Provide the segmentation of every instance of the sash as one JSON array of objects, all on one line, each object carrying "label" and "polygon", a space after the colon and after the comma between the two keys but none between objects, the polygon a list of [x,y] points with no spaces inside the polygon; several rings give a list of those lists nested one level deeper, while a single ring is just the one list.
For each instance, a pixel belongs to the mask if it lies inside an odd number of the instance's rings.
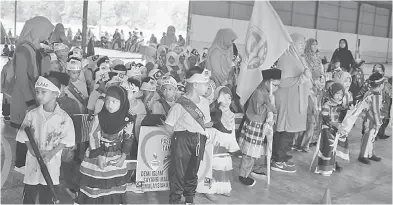
[{"label": "sash", "polygon": [[201,110],[189,99],[182,96],[180,96],[178,100],[176,102],[180,104],[200,125],[203,129],[203,130],[207,129],[205,127],[204,119],[205,117]]},{"label": "sash", "polygon": [[86,109],[87,105],[88,98],[86,97],[70,82],[68,86],[69,90],[76,98]]},{"label": "sash", "polygon": [[165,116],[166,115],[168,114],[171,107],[167,101],[161,98],[157,101],[159,101],[161,103],[163,108],[165,112]]}]

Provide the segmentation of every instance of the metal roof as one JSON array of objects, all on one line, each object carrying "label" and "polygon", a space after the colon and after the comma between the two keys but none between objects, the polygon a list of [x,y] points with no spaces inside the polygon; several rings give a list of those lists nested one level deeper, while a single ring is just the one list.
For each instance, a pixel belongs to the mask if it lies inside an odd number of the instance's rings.
[{"label": "metal roof", "polygon": [[392,8],[392,1],[358,1],[360,2],[372,5],[378,7],[389,9],[391,10]]}]

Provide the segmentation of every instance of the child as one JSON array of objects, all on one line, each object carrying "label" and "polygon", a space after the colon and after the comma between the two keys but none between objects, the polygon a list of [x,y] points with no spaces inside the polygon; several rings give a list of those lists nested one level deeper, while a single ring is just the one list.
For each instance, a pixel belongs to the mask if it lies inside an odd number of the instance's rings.
[{"label": "child", "polygon": [[60,72],[64,72],[66,69],[68,53],[68,46],[62,43],[54,43],[53,46],[54,51],[57,58],[57,60],[59,64],[60,68],[59,67]]},{"label": "child", "polygon": [[343,133],[341,124],[342,120],[339,116],[340,116],[340,111],[343,107],[341,106],[345,91],[344,87],[339,83],[333,83],[328,89],[329,100],[322,106],[321,117],[322,115],[322,129],[314,155],[310,170],[315,173],[320,174],[323,176],[330,176],[336,169],[336,154],[337,140],[335,140],[337,133]]},{"label": "child", "polygon": [[366,121],[368,122],[365,127],[365,131],[361,140],[361,146],[358,160],[365,164],[369,164],[370,162],[369,160],[377,161],[377,162],[381,161],[381,157],[376,156],[373,151],[375,138],[377,135],[378,131],[382,124],[381,108],[382,106],[382,95],[381,93],[384,86],[384,79],[381,73],[373,73],[369,78],[370,91],[365,95],[367,96],[371,95],[372,97],[371,105],[366,114]]},{"label": "child", "polygon": [[309,146],[315,135],[314,131],[318,125],[317,124],[319,116],[321,110],[322,94],[322,89],[325,84],[325,79],[321,71],[317,70],[312,71],[312,75],[314,83],[312,90],[308,99],[307,122],[306,131],[300,133],[298,137],[295,142],[294,146],[296,151],[302,152],[306,152],[306,153],[310,152]]},{"label": "child", "polygon": [[76,203],[81,204],[127,204],[126,198],[126,183],[128,170],[126,160],[127,153],[131,153],[131,148],[134,136],[132,131],[134,126],[133,125],[132,117],[129,113],[129,103],[127,97],[127,90],[118,86],[111,86],[106,90],[105,105],[99,114],[94,117],[90,133],[90,144],[80,168],[81,176],[80,184],[81,188]]},{"label": "child", "polygon": [[97,61],[97,68],[99,69],[96,69],[93,76],[94,76],[95,82],[99,82],[98,81],[104,73],[105,73],[110,71],[109,64],[110,62],[108,57],[106,56],[105,56],[101,58]]},{"label": "child", "polygon": [[276,91],[280,83],[281,75],[281,70],[277,69],[270,69],[262,71],[263,80],[254,92],[251,97],[245,114],[247,118],[241,132],[239,143],[239,146],[243,154],[240,165],[239,181],[243,184],[250,187],[255,185],[256,181],[249,176],[253,171],[253,176],[260,177],[265,174],[260,170],[256,169],[255,161],[265,154],[264,141],[262,137],[263,126],[269,113],[276,114],[275,104],[273,95],[269,95]]},{"label": "child", "polygon": [[142,84],[140,90],[142,91],[143,95],[142,99],[146,109],[147,113],[148,114],[152,113],[152,105],[154,101],[160,99],[160,97],[158,93],[156,91],[157,86],[157,82],[152,78],[151,77],[147,77],[143,79],[142,80]]},{"label": "child", "polygon": [[34,204],[38,194],[40,204],[54,204],[53,197],[50,189],[47,185],[42,174],[35,154],[28,138],[24,130],[25,127],[29,127],[32,133],[41,155],[48,169],[49,173],[54,185],[58,187],[60,172],[62,150],[67,147],[73,147],[75,144],[75,138],[73,122],[66,112],[57,104],[56,99],[60,93],[60,84],[57,80],[52,78],[51,81],[41,76],[40,76],[35,84],[36,98],[40,106],[28,112],[16,137],[16,140],[21,143],[26,143],[28,150],[26,157],[26,172],[24,179],[23,204]]},{"label": "child", "polygon": [[342,70],[340,66],[341,66],[340,60],[338,59],[334,59],[331,63],[331,65],[329,69],[327,71],[326,76],[326,80],[333,80],[335,73],[342,71]]},{"label": "child", "polygon": [[73,57],[67,62],[67,73],[70,77],[70,82],[68,86],[66,87],[65,92],[68,96],[76,100],[82,113],[86,113],[87,111],[86,107],[88,102],[88,98],[89,96],[88,94],[86,82],[79,79],[79,77],[81,73],[82,64],[81,63],[78,59]]},{"label": "child", "polygon": [[205,128],[211,126],[210,119],[209,104],[208,100],[202,97],[206,93],[210,76],[210,71],[202,69],[196,66],[189,69],[187,76],[187,91],[185,95],[180,97],[170,111],[164,125],[165,130],[169,133],[169,137],[173,134],[172,142],[171,163],[169,169],[170,192],[169,201],[172,205],[180,203],[182,194],[185,198],[185,204],[193,204],[195,196],[198,180],[197,172],[199,168],[200,162],[203,157],[206,140],[206,133]]},{"label": "child", "polygon": [[235,115],[230,109],[232,98],[232,92],[228,87],[222,86],[215,89],[215,98],[217,102],[217,109],[214,122],[213,127],[217,129],[217,132],[214,145],[213,156],[213,180],[210,189],[211,193],[224,195],[230,197],[232,188],[231,186],[232,170],[232,159],[230,153],[234,153],[240,149],[237,143],[235,135]]},{"label": "child", "polygon": [[358,94],[365,83],[365,79],[363,70],[363,66],[365,62],[366,61],[356,60],[361,62],[355,62],[354,67],[356,68],[353,70],[352,77],[352,83],[349,90],[350,90],[353,95],[353,99],[355,99]]},{"label": "child", "polygon": [[152,103],[152,114],[162,114],[166,116],[168,113],[171,107],[175,104],[177,99],[180,95],[177,95],[177,83],[175,79],[173,77],[169,76],[164,76],[162,79],[161,91],[162,95],[160,98]]}]

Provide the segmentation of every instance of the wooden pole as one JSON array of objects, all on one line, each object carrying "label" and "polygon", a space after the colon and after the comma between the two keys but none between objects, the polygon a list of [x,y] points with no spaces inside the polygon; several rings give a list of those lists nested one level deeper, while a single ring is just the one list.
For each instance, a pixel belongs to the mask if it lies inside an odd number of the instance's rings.
[{"label": "wooden pole", "polygon": [[102,6],[103,0],[102,0],[98,3],[100,3],[100,12],[99,16],[100,14],[99,21],[99,34],[98,38],[100,39],[101,38],[101,34],[102,22]]},{"label": "wooden pole", "polygon": [[14,5],[14,14],[15,12],[14,17],[14,33],[13,37],[16,37],[16,33],[17,19],[17,0],[15,0]]},{"label": "wooden pole", "polygon": [[86,43],[88,39],[86,39],[87,27],[87,20],[88,4],[88,0],[84,0],[83,3],[83,11],[82,28],[82,47],[81,45],[83,52],[83,56],[85,56],[86,52]]}]

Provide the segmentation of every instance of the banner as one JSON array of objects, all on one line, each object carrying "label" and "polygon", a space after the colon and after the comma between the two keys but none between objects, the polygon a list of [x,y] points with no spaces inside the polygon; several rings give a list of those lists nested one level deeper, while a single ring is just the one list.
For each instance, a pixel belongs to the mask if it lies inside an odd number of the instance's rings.
[{"label": "banner", "polygon": [[277,60],[289,47],[292,41],[292,40],[282,23],[280,18],[272,6],[269,1],[255,1],[252,14],[247,31],[245,42],[245,55],[242,62],[238,79],[237,88],[236,92],[240,97],[240,102],[243,106],[263,79],[261,71],[264,70],[269,69]]},{"label": "banner", "polygon": [[[171,137],[167,135],[163,128],[151,126],[142,126],[140,130],[139,138],[137,162],[136,179],[137,188],[141,189],[145,192],[152,191],[162,191],[169,190],[169,185],[168,170],[170,165],[171,155]],[[212,144],[207,144],[204,155],[204,159],[201,163],[198,173],[198,181],[212,178],[212,161],[213,149]]]}]

